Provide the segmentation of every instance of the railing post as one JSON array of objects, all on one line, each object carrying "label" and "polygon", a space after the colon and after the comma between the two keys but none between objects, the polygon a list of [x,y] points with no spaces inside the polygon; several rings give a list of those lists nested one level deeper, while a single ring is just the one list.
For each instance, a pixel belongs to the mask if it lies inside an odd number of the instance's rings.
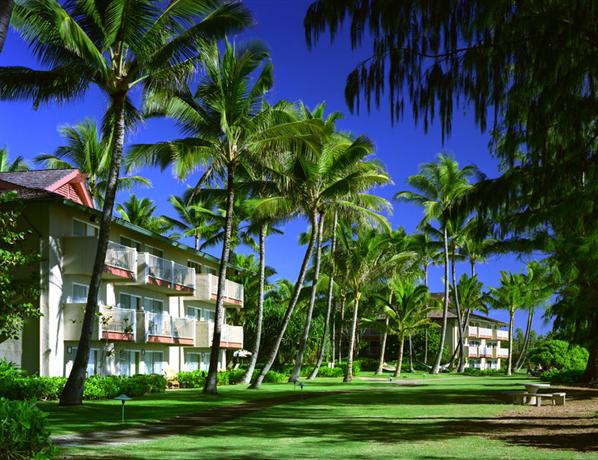
[{"label": "railing post", "polygon": [[171,331],[171,338],[174,339],[175,335],[174,319],[170,314]]},{"label": "railing post", "polygon": [[146,252],[144,256],[145,261],[144,259],[145,264],[144,269],[144,282],[147,283],[148,283],[149,279],[149,253]]},{"label": "railing post", "polygon": [[171,285],[173,289],[175,285],[175,277],[174,262],[175,261],[171,260]]}]

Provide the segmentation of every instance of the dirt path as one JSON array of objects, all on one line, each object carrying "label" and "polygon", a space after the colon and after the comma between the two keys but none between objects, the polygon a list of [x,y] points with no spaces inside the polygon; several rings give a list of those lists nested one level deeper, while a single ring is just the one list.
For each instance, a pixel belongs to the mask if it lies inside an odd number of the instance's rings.
[{"label": "dirt path", "polygon": [[352,390],[346,391],[334,391],[309,393],[299,392],[288,395],[261,399],[245,403],[213,408],[192,414],[165,419],[159,422],[120,430],[91,432],[58,436],[52,437],[52,441],[57,445],[62,447],[75,446],[81,446],[118,445],[143,442],[166,436],[185,434],[205,427],[209,427],[257,412],[274,406],[312,398],[347,393]]}]

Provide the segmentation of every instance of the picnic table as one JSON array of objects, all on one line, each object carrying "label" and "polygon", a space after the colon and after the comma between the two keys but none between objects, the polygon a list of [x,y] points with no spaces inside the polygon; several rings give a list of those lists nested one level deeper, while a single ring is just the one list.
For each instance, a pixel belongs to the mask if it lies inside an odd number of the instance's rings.
[{"label": "picnic table", "polygon": [[[550,388],[550,384],[534,383],[525,383],[526,392],[528,397],[527,404],[532,405],[536,405],[536,396],[540,389]],[[553,395],[548,395],[551,397]]]}]

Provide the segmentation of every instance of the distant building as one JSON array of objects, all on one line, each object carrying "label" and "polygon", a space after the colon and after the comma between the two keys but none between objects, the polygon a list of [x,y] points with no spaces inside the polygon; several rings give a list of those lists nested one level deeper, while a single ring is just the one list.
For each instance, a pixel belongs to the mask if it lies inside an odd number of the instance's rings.
[{"label": "distant building", "polygon": [[[175,371],[208,368],[214,323],[218,259],[147,230],[115,218],[112,225],[98,301],[99,313],[95,320],[92,344],[87,371],[88,375],[130,375],[138,373],[162,373],[169,368]],[[86,176],[76,169],[0,173],[0,192],[14,190],[25,204],[20,221],[21,229],[31,230],[24,247],[41,250],[42,262],[34,269],[39,272],[40,287],[39,306],[42,318],[27,321],[21,338],[0,343],[0,358],[14,362],[25,371],[45,376],[65,376],[69,374],[76,353],[96,250],[100,213],[94,206],[85,185]],[[226,367],[226,349],[241,349],[243,345],[243,328],[239,326],[224,324],[223,329],[219,367]],[[227,308],[243,308],[243,286],[226,280],[225,304]]]}]

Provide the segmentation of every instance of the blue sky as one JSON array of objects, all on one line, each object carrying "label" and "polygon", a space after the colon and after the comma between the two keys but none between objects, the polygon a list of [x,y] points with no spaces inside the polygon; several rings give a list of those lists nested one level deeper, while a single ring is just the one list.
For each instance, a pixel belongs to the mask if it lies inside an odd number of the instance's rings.
[{"label": "blue sky", "polygon": [[[390,200],[395,193],[406,188],[406,177],[416,173],[419,164],[433,160],[440,151],[449,151],[462,165],[473,163],[489,176],[497,175],[497,161],[488,153],[488,137],[475,126],[471,112],[466,106],[456,110],[452,133],[443,145],[438,125],[433,125],[428,133],[424,133],[423,127],[414,123],[407,108],[405,119],[391,127],[388,106],[384,105],[370,114],[350,115],[344,100],[344,85],[346,76],[357,62],[367,56],[368,48],[352,51],[346,34],[339,37],[333,45],[326,36],[311,52],[306,47],[303,26],[303,18],[310,0],[245,0],[255,17],[256,25],[235,40],[260,39],[269,45],[275,72],[275,86],[269,97],[273,101],[282,99],[301,100],[310,107],[325,100],[328,110],[342,112],[346,116],[338,122],[339,128],[370,137],[375,144],[377,156],[385,164],[395,183],[379,190],[379,194]],[[107,102],[97,90],[93,89],[83,99],[60,106],[42,106],[36,112],[28,102],[0,102],[0,146],[7,146],[12,157],[22,154],[27,160],[42,152],[51,152],[62,143],[57,128],[65,123],[74,124],[89,116],[100,121]],[[286,225],[284,235],[271,237],[268,241],[268,264],[275,267],[281,277],[295,278],[304,249],[297,245],[297,235],[306,229],[306,223],[299,220]],[[137,172],[153,180],[154,188],[135,190],[138,195],[147,196],[156,202],[160,213],[173,214],[167,200],[169,195],[184,190],[186,185],[174,179],[171,172],[148,168]],[[177,129],[168,120],[152,120],[143,124],[127,139],[128,143],[157,141],[177,137]],[[523,271],[525,263],[514,256],[493,257],[478,268],[479,277],[487,285],[497,286],[501,270]],[[15,32],[10,32],[3,52],[0,56],[0,65],[20,65],[39,67],[26,46]],[[412,205],[395,203],[394,212],[390,219],[394,227],[402,226],[409,232],[413,231],[422,216],[422,210]],[[431,289],[442,290],[442,267],[434,267],[430,274]],[[539,331],[547,331],[550,326],[537,317],[533,326]],[[504,320],[508,318],[506,312],[496,311],[491,316]],[[524,313],[519,313],[517,326],[524,327]],[[123,202],[128,196],[124,192],[117,199]],[[196,176],[187,179],[192,184]],[[463,265],[459,270],[464,271],[468,268]]]}]

